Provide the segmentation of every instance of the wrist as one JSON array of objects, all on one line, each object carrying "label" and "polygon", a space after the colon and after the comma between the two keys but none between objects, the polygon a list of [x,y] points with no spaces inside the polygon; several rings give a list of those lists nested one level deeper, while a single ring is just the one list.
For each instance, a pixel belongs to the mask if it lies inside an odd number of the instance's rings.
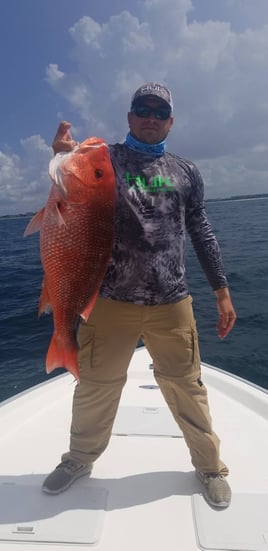
[{"label": "wrist", "polygon": [[229,289],[228,287],[223,287],[225,288],[220,288],[214,291],[216,296],[218,300],[221,300],[226,298],[230,298],[230,294]]}]

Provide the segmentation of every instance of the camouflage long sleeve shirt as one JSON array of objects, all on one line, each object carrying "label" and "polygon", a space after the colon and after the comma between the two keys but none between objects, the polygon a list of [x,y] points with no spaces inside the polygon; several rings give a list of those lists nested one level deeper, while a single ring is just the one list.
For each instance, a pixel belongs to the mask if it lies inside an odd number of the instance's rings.
[{"label": "camouflage long sleeve shirt", "polygon": [[200,263],[213,290],[227,286],[219,245],[206,215],[204,204],[204,185],[201,175],[194,164],[175,155],[168,153],[156,158],[144,153],[134,151],[121,144],[110,145],[111,158],[116,176],[117,196],[114,244],[112,254],[100,292],[100,296],[138,304],[153,305],[178,302],[189,294],[185,272],[185,255],[186,231],[188,231]]}]

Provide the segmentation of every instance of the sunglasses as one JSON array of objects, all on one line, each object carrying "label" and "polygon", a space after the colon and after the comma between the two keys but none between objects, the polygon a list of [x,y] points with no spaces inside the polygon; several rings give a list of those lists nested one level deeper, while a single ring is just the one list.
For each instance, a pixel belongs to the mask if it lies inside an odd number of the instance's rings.
[{"label": "sunglasses", "polygon": [[171,111],[172,110],[168,107],[162,107],[160,106],[156,108],[152,108],[148,106],[142,105],[137,105],[132,107],[131,111],[138,117],[143,118],[148,118],[153,114],[154,114],[156,119],[161,120],[166,120],[170,117]]}]

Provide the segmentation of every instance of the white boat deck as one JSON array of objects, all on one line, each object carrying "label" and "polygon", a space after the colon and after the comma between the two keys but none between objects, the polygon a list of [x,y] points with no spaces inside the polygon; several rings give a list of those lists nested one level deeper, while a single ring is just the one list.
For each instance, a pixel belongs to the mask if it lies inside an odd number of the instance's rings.
[{"label": "white boat deck", "polygon": [[36,550],[51,551],[75,550],[92,547],[96,551],[194,551],[198,549],[250,551],[268,551],[268,394],[257,387],[203,364],[203,380],[207,386],[214,429],[222,439],[221,456],[230,468],[229,482],[233,492],[232,504],[228,509],[215,511],[203,500],[201,483],[196,478],[183,437],[167,408],[149,366],[151,359],[143,347],[136,351],[130,366],[128,381],[123,394],[109,447],[96,463],[91,477],[82,477],[67,491],[57,496],[47,496],[40,491],[43,478],[60,462],[61,453],[68,449],[69,431],[74,383],[72,376],[68,374],[58,377],[4,402],[0,410],[1,441],[0,446],[0,551]]}]

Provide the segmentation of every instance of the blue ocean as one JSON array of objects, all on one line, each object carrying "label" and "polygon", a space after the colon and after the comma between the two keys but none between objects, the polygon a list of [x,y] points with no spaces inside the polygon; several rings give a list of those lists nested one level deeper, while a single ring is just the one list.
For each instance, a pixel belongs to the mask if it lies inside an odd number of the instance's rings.
[{"label": "blue ocean", "polygon": [[[187,277],[190,291],[193,297],[195,315],[198,327],[200,348],[202,360],[249,380],[258,385],[268,388],[268,197],[222,201],[208,201],[206,208],[220,244],[233,301],[238,317],[235,327],[227,338],[222,341],[216,335],[217,312],[214,294],[207,282],[197,260],[190,241],[188,241],[187,262]],[[39,235],[35,234],[25,239],[22,235],[30,217],[25,216],[0,218],[0,374],[1,378],[0,402],[34,385],[64,372],[60,368],[48,377],[45,372],[45,358],[53,327],[51,315],[44,315],[38,321],[37,312],[42,276],[42,271],[39,255]]]}]

